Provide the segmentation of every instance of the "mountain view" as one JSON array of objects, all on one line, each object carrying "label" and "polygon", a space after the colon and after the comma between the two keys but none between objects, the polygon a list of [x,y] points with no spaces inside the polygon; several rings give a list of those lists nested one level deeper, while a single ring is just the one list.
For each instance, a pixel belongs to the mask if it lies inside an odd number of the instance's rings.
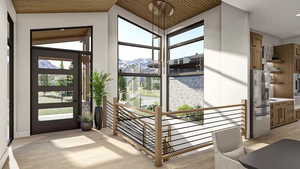
[{"label": "mountain view", "polygon": [[38,67],[44,69],[60,69],[58,67],[54,65],[48,60],[39,60],[38,63]]},{"label": "mountain view", "polygon": [[120,60],[119,58],[119,68],[121,72],[126,73],[158,73],[158,68],[153,67],[153,60],[151,59],[144,59],[126,60]]}]

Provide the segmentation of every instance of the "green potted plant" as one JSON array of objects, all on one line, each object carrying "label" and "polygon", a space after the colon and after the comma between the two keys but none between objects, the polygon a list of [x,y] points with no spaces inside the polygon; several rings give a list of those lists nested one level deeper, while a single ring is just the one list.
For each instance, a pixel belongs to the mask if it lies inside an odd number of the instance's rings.
[{"label": "green potted plant", "polygon": [[90,131],[92,129],[93,125],[93,120],[92,115],[88,112],[84,112],[81,116],[81,130],[84,131]]},{"label": "green potted plant", "polygon": [[101,104],[102,106],[103,97],[107,95],[106,87],[108,82],[112,80],[109,73],[97,72],[93,72],[92,77],[92,85],[93,97],[96,105],[94,113],[95,123],[95,127],[100,130],[102,127],[102,119],[99,117],[101,117],[102,109]]}]

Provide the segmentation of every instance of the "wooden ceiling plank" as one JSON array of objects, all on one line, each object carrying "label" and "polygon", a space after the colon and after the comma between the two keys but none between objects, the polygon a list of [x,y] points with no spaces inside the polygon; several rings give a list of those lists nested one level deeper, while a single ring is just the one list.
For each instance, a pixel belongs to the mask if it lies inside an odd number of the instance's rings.
[{"label": "wooden ceiling plank", "polygon": [[[152,23],[152,15],[148,8],[148,4],[153,0],[13,0],[17,13],[56,13],[79,12],[101,12],[108,11],[115,3],[120,6],[140,17]],[[158,23],[157,20],[154,24],[164,29],[169,28],[183,21],[193,17],[199,14],[217,6],[221,4],[221,0],[166,0],[175,7],[175,14],[171,17],[167,17],[166,24]]]},{"label": "wooden ceiling plank", "polygon": [[118,1],[116,0],[13,0],[13,4],[15,5],[16,11],[18,13],[57,13],[76,12],[102,12],[107,11]]},{"label": "wooden ceiling plank", "polygon": [[[169,28],[181,22],[197,15],[221,4],[221,0],[169,0],[168,2],[174,6],[175,10],[175,12],[173,16],[169,17],[167,17],[166,24],[164,25],[160,23],[155,22],[156,25],[164,29]],[[118,0],[117,5],[118,5],[137,15],[150,22],[154,22],[152,20],[152,15],[150,11],[148,9],[148,4],[153,0]]]}]

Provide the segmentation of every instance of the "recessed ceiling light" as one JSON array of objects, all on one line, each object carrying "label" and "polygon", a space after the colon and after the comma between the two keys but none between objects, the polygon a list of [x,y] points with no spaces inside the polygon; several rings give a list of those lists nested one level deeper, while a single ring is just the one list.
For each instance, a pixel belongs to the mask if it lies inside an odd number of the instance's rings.
[{"label": "recessed ceiling light", "polygon": [[297,14],[295,15],[300,17],[300,13]]}]

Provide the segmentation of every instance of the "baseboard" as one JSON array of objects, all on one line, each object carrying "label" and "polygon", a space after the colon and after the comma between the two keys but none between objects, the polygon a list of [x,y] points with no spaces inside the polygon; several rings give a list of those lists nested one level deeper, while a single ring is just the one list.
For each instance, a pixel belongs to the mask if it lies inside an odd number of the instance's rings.
[{"label": "baseboard", "polygon": [[5,163],[8,159],[8,152],[7,148],[1,157],[0,155],[0,169],[3,169]]},{"label": "baseboard", "polygon": [[30,131],[24,131],[22,132],[16,132],[15,137],[16,138],[26,137],[30,136]]}]

